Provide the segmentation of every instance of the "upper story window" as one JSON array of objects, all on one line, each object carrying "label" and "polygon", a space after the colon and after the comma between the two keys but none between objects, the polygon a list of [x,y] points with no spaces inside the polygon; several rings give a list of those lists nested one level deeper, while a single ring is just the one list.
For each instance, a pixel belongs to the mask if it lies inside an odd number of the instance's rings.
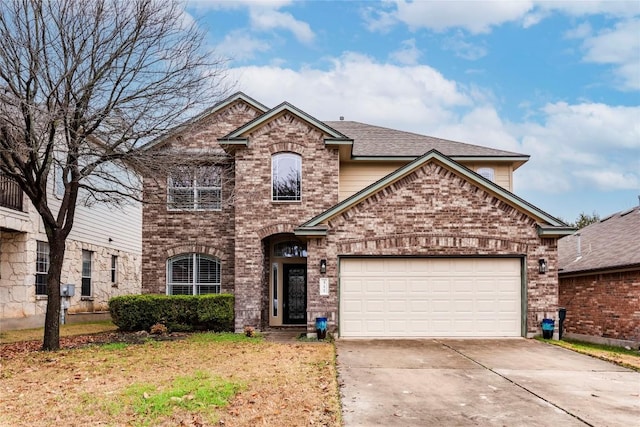
[{"label": "upper story window", "polygon": [[493,168],[486,167],[482,167],[477,170],[477,173],[483,177],[493,182],[495,181],[494,179],[495,173]]},{"label": "upper story window", "polygon": [[185,166],[181,167],[172,172],[168,180],[168,209],[173,210],[221,210],[221,167],[213,165],[189,167]]},{"label": "upper story window", "polygon": [[301,156],[293,153],[280,153],[272,155],[272,201],[301,201]]},{"label": "upper story window", "polygon": [[168,295],[197,295],[221,292],[221,273],[220,262],[217,258],[195,253],[190,253],[177,256],[168,260],[167,291]]}]

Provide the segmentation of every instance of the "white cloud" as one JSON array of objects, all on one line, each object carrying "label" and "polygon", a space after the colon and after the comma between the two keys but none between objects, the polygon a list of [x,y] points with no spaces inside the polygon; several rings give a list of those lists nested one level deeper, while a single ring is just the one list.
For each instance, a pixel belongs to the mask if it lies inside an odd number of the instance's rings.
[{"label": "white cloud", "polygon": [[[578,189],[586,189],[592,186],[605,190],[622,190],[639,187],[640,173],[640,126],[637,119],[640,115],[640,107],[629,107],[590,103],[572,105],[565,103],[547,104],[541,111],[543,118],[541,122],[527,122],[514,125],[513,132],[522,140],[522,150],[532,156],[531,161],[518,175],[518,188],[523,189],[531,189],[549,192],[556,191],[560,192]],[[543,171],[553,171],[552,175]]]},{"label": "white cloud", "polygon": [[217,45],[215,49],[216,53],[234,60],[245,60],[253,58],[257,52],[264,52],[270,50],[270,45],[266,41],[252,37],[252,36],[241,30],[237,30],[227,34],[222,42]]},{"label": "white cloud", "polygon": [[640,4],[636,1],[613,1],[609,0],[593,1],[583,1],[579,0],[569,1],[530,0],[524,1],[419,1],[393,0],[385,4],[382,9],[367,8],[364,18],[367,26],[372,31],[386,31],[398,23],[403,23],[413,30],[424,28],[439,32],[454,28],[462,29],[473,34],[489,33],[492,28],[510,22],[518,22],[525,28],[533,26],[554,13],[562,13],[572,16],[605,15],[616,18],[631,18],[640,14]]},{"label": "white cloud", "polygon": [[188,6],[198,11],[215,10],[238,10],[247,9],[249,12],[251,30],[259,32],[278,30],[291,32],[297,40],[303,43],[311,43],[315,38],[315,34],[308,23],[297,19],[290,13],[279,11],[284,7],[291,5],[293,0],[187,0]]},{"label": "white cloud", "polygon": [[403,66],[380,63],[366,56],[352,53],[348,53],[339,58],[332,59],[331,66],[326,70],[307,68],[296,71],[290,69],[273,66],[235,68],[230,71],[239,81],[238,89],[244,91],[269,106],[274,106],[286,100],[321,120],[335,120],[342,115],[348,120],[361,121],[411,131],[424,132],[437,126],[455,120],[454,108],[471,105],[472,101],[469,94],[454,82],[443,77],[441,73],[428,66],[421,65]]},{"label": "white cloud", "polygon": [[462,28],[474,34],[490,32],[491,27],[508,22],[522,19],[527,12],[532,9],[533,5],[532,1],[486,2],[452,1],[424,1],[408,2],[404,0],[397,0],[394,7],[389,11],[384,10],[371,15],[367,25],[373,30],[379,30],[386,29],[397,22],[404,23],[412,29],[427,28],[437,31],[442,31],[452,28]]},{"label": "white cloud", "polygon": [[508,125],[503,122],[495,108],[487,103],[473,108],[466,114],[455,121],[442,124],[433,130],[436,135],[448,139],[475,144],[514,152],[520,152],[521,148],[517,139],[509,132]]},{"label": "white cloud", "polygon": [[599,103],[585,103],[572,105],[562,102],[549,104],[542,109],[546,116],[546,127],[554,130],[561,140],[583,148],[611,149],[613,148],[636,149],[640,152],[640,107],[612,106]]},{"label": "white cloud", "polygon": [[306,68],[295,70],[279,66],[243,67],[232,69],[232,76],[240,81],[238,88],[269,106],[274,106],[286,100],[321,120],[337,120],[339,116],[352,120],[531,155],[531,160],[513,176],[516,193],[537,192],[541,194],[577,192],[594,188],[606,190],[626,190],[640,187],[640,107],[615,106],[590,102],[575,104],[560,102],[547,104],[522,122],[510,122],[501,117],[496,100],[486,89],[459,85],[432,68],[424,65],[398,65],[378,62],[364,55],[350,53],[332,59],[329,69]]},{"label": "white cloud", "polygon": [[413,65],[417,64],[419,59],[422,55],[422,52],[417,48],[415,43],[415,39],[410,39],[402,41],[402,47],[395,51],[390,54],[390,58],[397,62],[401,64],[408,65]]},{"label": "white cloud", "polygon": [[277,29],[289,31],[295,36],[297,40],[303,43],[309,43],[313,41],[315,37],[314,33],[306,22],[300,21],[296,19],[290,14],[267,8],[259,7],[250,7],[250,16],[253,29],[260,31],[278,30]]},{"label": "white cloud", "polygon": [[604,30],[596,35],[586,38],[584,42],[583,46],[586,51],[584,58],[585,62],[590,62],[604,64],[610,64],[615,67],[614,72],[617,77],[620,81],[620,88],[630,90],[640,90],[640,19],[631,19],[633,20],[622,21],[617,23],[614,28]]},{"label": "white cloud", "polygon": [[465,40],[465,37],[462,31],[456,31],[454,35],[444,39],[443,46],[445,49],[453,51],[457,56],[471,61],[479,59],[487,55],[487,48],[478,44],[471,43]]},{"label": "white cloud", "polygon": [[617,168],[603,165],[603,169],[595,170],[585,169],[587,170],[576,170],[573,174],[577,179],[582,180],[586,186],[593,185],[595,188],[606,191],[617,190],[634,190],[640,188],[640,174],[629,172],[620,172]]},{"label": "white cloud", "polygon": [[564,37],[568,39],[582,39],[587,37],[592,34],[592,29],[591,25],[587,22],[583,22],[577,26],[565,32]]},{"label": "white cloud", "polygon": [[601,14],[618,18],[631,17],[640,13],[640,4],[635,0],[591,0],[587,1],[581,0],[562,0],[558,1],[542,0],[537,0],[536,5],[543,10],[550,11],[558,11],[573,16],[597,15]]}]

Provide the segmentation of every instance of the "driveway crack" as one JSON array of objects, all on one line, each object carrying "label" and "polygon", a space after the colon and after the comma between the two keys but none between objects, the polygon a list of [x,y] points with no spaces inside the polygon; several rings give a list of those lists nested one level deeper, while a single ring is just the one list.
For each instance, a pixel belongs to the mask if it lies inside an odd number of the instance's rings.
[{"label": "driveway crack", "polygon": [[436,342],[458,354],[475,364],[483,368],[500,377],[528,393],[542,400],[552,406],[590,427],[596,427],[579,416],[552,402],[540,395],[502,374],[483,364],[444,342],[435,339]]}]

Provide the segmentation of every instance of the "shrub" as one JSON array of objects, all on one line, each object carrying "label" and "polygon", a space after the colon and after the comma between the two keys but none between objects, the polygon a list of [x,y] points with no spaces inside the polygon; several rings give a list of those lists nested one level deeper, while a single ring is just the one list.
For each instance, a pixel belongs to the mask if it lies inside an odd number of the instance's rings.
[{"label": "shrub", "polygon": [[229,294],[208,294],[210,295],[190,296],[182,295],[178,296],[156,295],[132,295],[113,297],[109,302],[109,309],[113,323],[121,330],[126,331],[149,330],[154,324],[162,324],[166,326],[169,332],[178,331],[210,330],[217,331],[233,331],[234,309],[234,296]]}]

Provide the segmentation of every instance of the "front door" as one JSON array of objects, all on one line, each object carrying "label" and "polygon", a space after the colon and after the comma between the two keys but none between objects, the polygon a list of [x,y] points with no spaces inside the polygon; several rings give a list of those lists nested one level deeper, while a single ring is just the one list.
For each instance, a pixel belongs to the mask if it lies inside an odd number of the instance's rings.
[{"label": "front door", "polygon": [[306,295],[307,279],[306,264],[283,264],[283,291],[284,295],[283,308],[283,324],[306,324]]}]

